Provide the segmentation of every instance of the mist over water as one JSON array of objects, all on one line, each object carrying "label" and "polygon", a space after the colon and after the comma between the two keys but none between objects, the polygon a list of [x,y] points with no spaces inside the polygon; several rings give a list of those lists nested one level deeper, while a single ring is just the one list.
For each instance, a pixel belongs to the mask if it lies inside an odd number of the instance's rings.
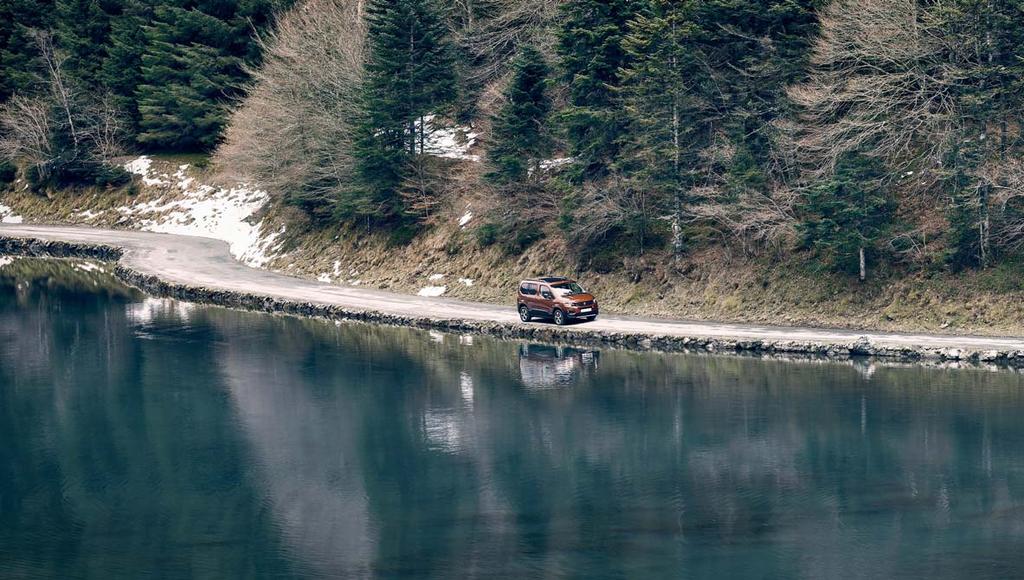
[{"label": "mist over water", "polygon": [[813,578],[1003,578],[1024,576],[1024,382],[1016,372],[586,350],[355,324],[340,324],[237,312],[144,297],[81,263],[19,259],[0,269],[0,578],[358,578],[362,577]]}]

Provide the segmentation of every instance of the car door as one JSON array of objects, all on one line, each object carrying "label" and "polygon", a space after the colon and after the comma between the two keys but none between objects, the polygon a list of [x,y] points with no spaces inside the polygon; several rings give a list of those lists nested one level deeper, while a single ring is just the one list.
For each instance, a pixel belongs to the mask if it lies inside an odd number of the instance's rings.
[{"label": "car door", "polygon": [[534,313],[538,311],[537,297],[537,285],[535,284],[526,282],[521,284],[520,291],[522,303],[526,306],[531,313]]},{"label": "car door", "polygon": [[538,310],[545,314],[550,315],[553,313],[555,301],[555,297],[550,287],[545,285],[540,286],[538,301]]}]

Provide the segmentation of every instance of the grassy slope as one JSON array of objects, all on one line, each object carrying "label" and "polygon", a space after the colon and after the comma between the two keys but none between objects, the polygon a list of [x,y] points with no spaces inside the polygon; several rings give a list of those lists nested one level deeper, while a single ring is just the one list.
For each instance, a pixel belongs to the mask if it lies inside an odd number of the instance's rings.
[{"label": "grassy slope", "polygon": [[[270,267],[295,275],[313,278],[332,272],[337,261],[341,276],[331,279],[343,284],[357,280],[363,285],[413,293],[426,286],[447,285],[447,296],[509,304],[515,284],[522,277],[548,273],[574,275],[599,296],[608,312],[780,324],[799,324],[894,330],[919,330],[989,334],[1024,334],[1024,265],[1009,264],[979,272],[955,274],[947,272],[885,273],[863,285],[847,276],[813,272],[799,255],[781,261],[735,257],[717,249],[690,256],[675,265],[667,255],[649,254],[641,258],[640,276],[623,272],[604,274],[575,271],[563,244],[556,237],[539,242],[520,256],[504,256],[498,248],[479,248],[472,233],[475,220],[465,229],[457,225],[460,212],[452,210],[441,216],[440,224],[405,247],[390,246],[384,237],[349,229],[299,233],[292,227],[283,254]],[[124,205],[129,196],[124,192],[87,190],[80,192],[57,192],[46,198],[23,192],[5,192],[1,199],[29,221],[74,223],[80,221],[79,212]],[[143,187],[136,200],[156,199],[164,193]],[[91,222],[100,226],[129,226],[112,219]],[[463,285],[457,278],[473,279],[473,287]],[[442,281],[430,281],[433,274],[445,274]]]},{"label": "grassy slope", "polygon": [[[674,266],[666,256],[650,255],[638,282],[625,272],[602,274],[574,271],[561,243],[552,239],[541,242],[519,256],[505,257],[498,250],[477,248],[469,232],[452,227],[434,231],[410,245],[398,248],[388,247],[383,238],[343,232],[321,232],[299,239],[289,255],[274,265],[295,264],[286,271],[314,275],[332,270],[335,259],[345,265],[342,278],[403,292],[413,292],[426,285],[448,284],[447,295],[510,304],[515,283],[522,277],[550,273],[574,275],[598,295],[607,309],[619,313],[680,317],[710,320],[882,329],[989,334],[1024,334],[1024,268],[1009,264],[981,272],[889,275],[862,284],[847,276],[816,273],[797,258],[784,263],[763,259],[734,258],[720,251],[691,256]],[[456,283],[459,276],[474,279],[472,288]],[[429,281],[432,274],[446,274],[442,282]]]}]

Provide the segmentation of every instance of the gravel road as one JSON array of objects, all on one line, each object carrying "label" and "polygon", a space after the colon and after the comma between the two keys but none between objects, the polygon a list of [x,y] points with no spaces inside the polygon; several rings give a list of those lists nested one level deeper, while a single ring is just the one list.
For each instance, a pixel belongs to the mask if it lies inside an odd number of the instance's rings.
[{"label": "gravel road", "polygon": [[[154,275],[169,282],[299,301],[325,304],[395,315],[521,324],[514,309],[509,306],[401,294],[358,287],[339,286],[301,279],[245,266],[231,257],[226,242],[206,238],[131,231],[93,229],[82,227],[1,224],[0,236],[116,246],[123,249],[122,264],[143,274]],[[603,314],[597,321],[573,325],[573,329],[609,332],[739,340],[771,340],[802,341],[825,344],[849,344],[861,337],[867,337],[874,345],[895,348],[950,348],[970,350],[1024,351],[1024,338],[891,333],[804,327],[787,327],[618,316]],[[549,324],[545,322],[532,322],[528,324]]]}]

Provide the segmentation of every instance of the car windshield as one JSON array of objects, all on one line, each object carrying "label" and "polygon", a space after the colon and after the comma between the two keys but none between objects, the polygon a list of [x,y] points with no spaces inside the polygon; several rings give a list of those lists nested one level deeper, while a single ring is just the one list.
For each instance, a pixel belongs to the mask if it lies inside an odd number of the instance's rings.
[{"label": "car windshield", "polygon": [[557,294],[569,296],[586,292],[580,285],[574,282],[568,282],[552,286],[552,288]]}]

